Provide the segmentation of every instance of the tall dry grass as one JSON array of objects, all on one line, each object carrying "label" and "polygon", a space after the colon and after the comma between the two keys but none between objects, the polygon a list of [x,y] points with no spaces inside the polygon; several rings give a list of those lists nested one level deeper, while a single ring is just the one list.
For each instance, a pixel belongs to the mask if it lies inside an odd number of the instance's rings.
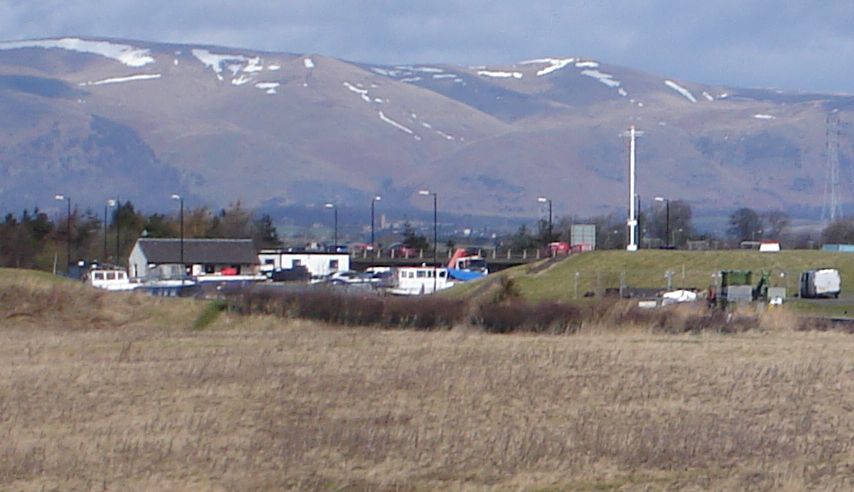
[{"label": "tall dry grass", "polygon": [[[662,311],[640,311],[625,302],[537,313],[530,331],[554,333],[555,320],[580,318],[585,322],[564,335],[514,334],[499,337],[465,325],[441,331],[391,331],[344,328],[296,319],[221,312],[203,331],[193,330],[194,322],[213,309],[200,302],[98,292],[75,284],[0,284],[0,489],[17,490],[594,490],[706,489],[719,490],[850,490],[854,484],[854,338],[841,332],[801,331],[803,321],[784,310],[745,310],[730,317],[684,306]],[[399,304],[400,316],[412,315]]]},{"label": "tall dry grass", "polygon": [[470,329],[433,332],[341,329],[306,321],[225,315],[207,330],[165,329],[157,324],[68,330],[58,323],[38,327],[5,323],[0,331],[0,488],[18,490],[125,489],[250,490],[432,490],[519,489],[542,490],[673,489],[756,490],[851,489],[854,468],[854,367],[852,338],[842,334],[781,330],[729,335],[674,335],[615,329],[569,336],[489,335]]}]

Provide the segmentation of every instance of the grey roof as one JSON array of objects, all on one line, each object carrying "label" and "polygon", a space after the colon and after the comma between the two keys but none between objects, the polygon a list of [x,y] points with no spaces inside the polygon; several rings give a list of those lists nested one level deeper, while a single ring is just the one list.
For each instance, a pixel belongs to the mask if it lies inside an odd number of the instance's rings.
[{"label": "grey roof", "polygon": [[[184,251],[183,255],[185,264],[260,264],[252,239],[184,239]],[[157,238],[139,238],[138,244],[149,263],[158,264],[176,264],[180,262],[180,239],[170,238],[163,239]]]}]

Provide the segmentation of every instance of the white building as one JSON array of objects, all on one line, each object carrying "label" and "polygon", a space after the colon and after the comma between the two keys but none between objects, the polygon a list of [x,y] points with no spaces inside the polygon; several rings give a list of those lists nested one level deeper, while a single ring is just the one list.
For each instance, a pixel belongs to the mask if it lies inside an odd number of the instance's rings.
[{"label": "white building", "polygon": [[185,239],[165,238],[161,239],[147,238],[139,238],[134,246],[129,257],[129,276],[134,279],[176,279],[189,276],[198,278],[232,276],[251,276],[259,274],[259,260],[252,239]]},{"label": "white building", "polygon": [[349,253],[313,251],[290,251],[279,249],[266,249],[260,251],[258,255],[261,265],[261,271],[265,272],[277,270],[286,270],[301,266],[305,267],[313,278],[325,277],[333,272],[350,270],[350,258]]}]

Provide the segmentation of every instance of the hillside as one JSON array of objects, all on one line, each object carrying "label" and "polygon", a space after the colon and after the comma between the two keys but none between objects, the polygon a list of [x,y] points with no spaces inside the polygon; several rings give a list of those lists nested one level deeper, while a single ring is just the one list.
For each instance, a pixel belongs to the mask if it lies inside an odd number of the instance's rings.
[{"label": "hillside", "polygon": [[[50,206],[53,193],[64,192],[86,205],[99,206],[107,196],[120,196],[150,208],[166,209],[170,193],[181,192],[192,202],[220,206],[239,199],[250,206],[267,205],[367,204],[373,193],[382,193],[387,206],[428,208],[415,190],[426,187],[439,191],[443,210],[494,216],[526,217],[538,214],[536,195],[552,196],[559,213],[594,214],[624,208],[626,144],[618,135],[632,123],[645,132],[639,147],[639,192],[644,199],[658,194],[688,200],[698,211],[739,207],[815,209],[821,206],[824,187],[825,117],[834,108],[846,122],[854,97],[739,89],[678,81],[577,56],[521,61],[515,65],[462,67],[439,64],[394,66],[352,63],[316,54],[271,53],[244,49],[117,40],[67,38],[0,43],[0,166],[2,207]],[[840,136],[842,177],[849,182],[852,139],[844,133]]]},{"label": "hillside", "polygon": [[[667,288],[667,271],[672,272],[672,288],[694,288],[702,290],[715,282],[715,274],[724,269],[738,269],[753,270],[756,283],[762,270],[771,273],[770,281],[772,286],[786,287],[789,297],[797,292],[799,275],[806,270],[820,268],[837,268],[840,272],[844,297],[850,301],[845,305],[839,305],[839,314],[850,307],[854,315],[854,303],[849,294],[854,283],[854,255],[813,250],[785,251],[773,254],[742,250],[702,251],[641,250],[634,253],[622,251],[599,251],[577,255],[561,260],[550,267],[535,273],[527,273],[527,267],[521,267],[502,273],[514,277],[523,297],[531,301],[554,300],[573,300],[581,298],[588,292],[600,292],[610,288],[619,288],[622,282],[626,287],[663,289]],[[456,295],[465,296],[474,293],[484,295],[484,290],[473,283],[456,290]]]}]

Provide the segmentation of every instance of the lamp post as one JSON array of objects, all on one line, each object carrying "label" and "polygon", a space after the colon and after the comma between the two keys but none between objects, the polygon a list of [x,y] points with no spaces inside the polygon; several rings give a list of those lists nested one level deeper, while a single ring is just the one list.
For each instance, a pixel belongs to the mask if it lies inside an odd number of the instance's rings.
[{"label": "lamp post", "polygon": [[670,202],[669,198],[661,197],[662,196],[657,196],[653,199],[658,202],[665,202],[666,206],[666,226],[665,241],[667,242],[666,246],[670,246]]},{"label": "lamp post", "polygon": [[67,255],[66,272],[67,276],[70,273],[69,268],[71,261],[71,197],[61,194],[56,194],[55,199],[59,201],[67,201],[67,227],[66,250]]},{"label": "lamp post", "polygon": [[179,217],[180,223],[180,259],[179,259],[182,271],[181,272],[181,281],[183,286],[184,278],[186,275],[186,267],[184,263],[184,204],[183,197],[177,194],[171,194],[171,199],[179,201],[180,205],[180,213]]},{"label": "lamp post", "polygon": [[104,229],[104,237],[103,258],[103,262],[106,262],[108,254],[108,241],[107,237],[108,229],[108,208],[116,206],[116,200],[112,199],[108,199],[105,204],[104,209],[104,221],[103,225]]},{"label": "lamp post", "polygon": [[548,217],[548,225],[546,242],[547,246],[552,239],[552,200],[546,197],[538,197],[537,201],[541,203],[548,203],[549,216]]},{"label": "lamp post", "polygon": [[382,196],[377,195],[372,198],[371,203],[371,241],[370,243],[372,250],[375,246],[375,203],[381,200]]},{"label": "lamp post", "polygon": [[114,223],[115,221],[116,233],[116,254],[115,258],[117,266],[120,266],[120,206],[120,202],[117,196],[116,200],[116,213]]},{"label": "lamp post", "polygon": [[434,284],[433,289],[433,293],[436,293],[437,283],[437,212],[437,193],[426,189],[418,191],[419,195],[426,196],[432,195],[433,199],[433,213],[434,217],[433,226],[433,276]]},{"label": "lamp post", "polygon": [[333,210],[334,214],[334,238],[333,251],[336,252],[338,251],[338,217],[337,206],[332,203],[325,203],[325,207]]}]

